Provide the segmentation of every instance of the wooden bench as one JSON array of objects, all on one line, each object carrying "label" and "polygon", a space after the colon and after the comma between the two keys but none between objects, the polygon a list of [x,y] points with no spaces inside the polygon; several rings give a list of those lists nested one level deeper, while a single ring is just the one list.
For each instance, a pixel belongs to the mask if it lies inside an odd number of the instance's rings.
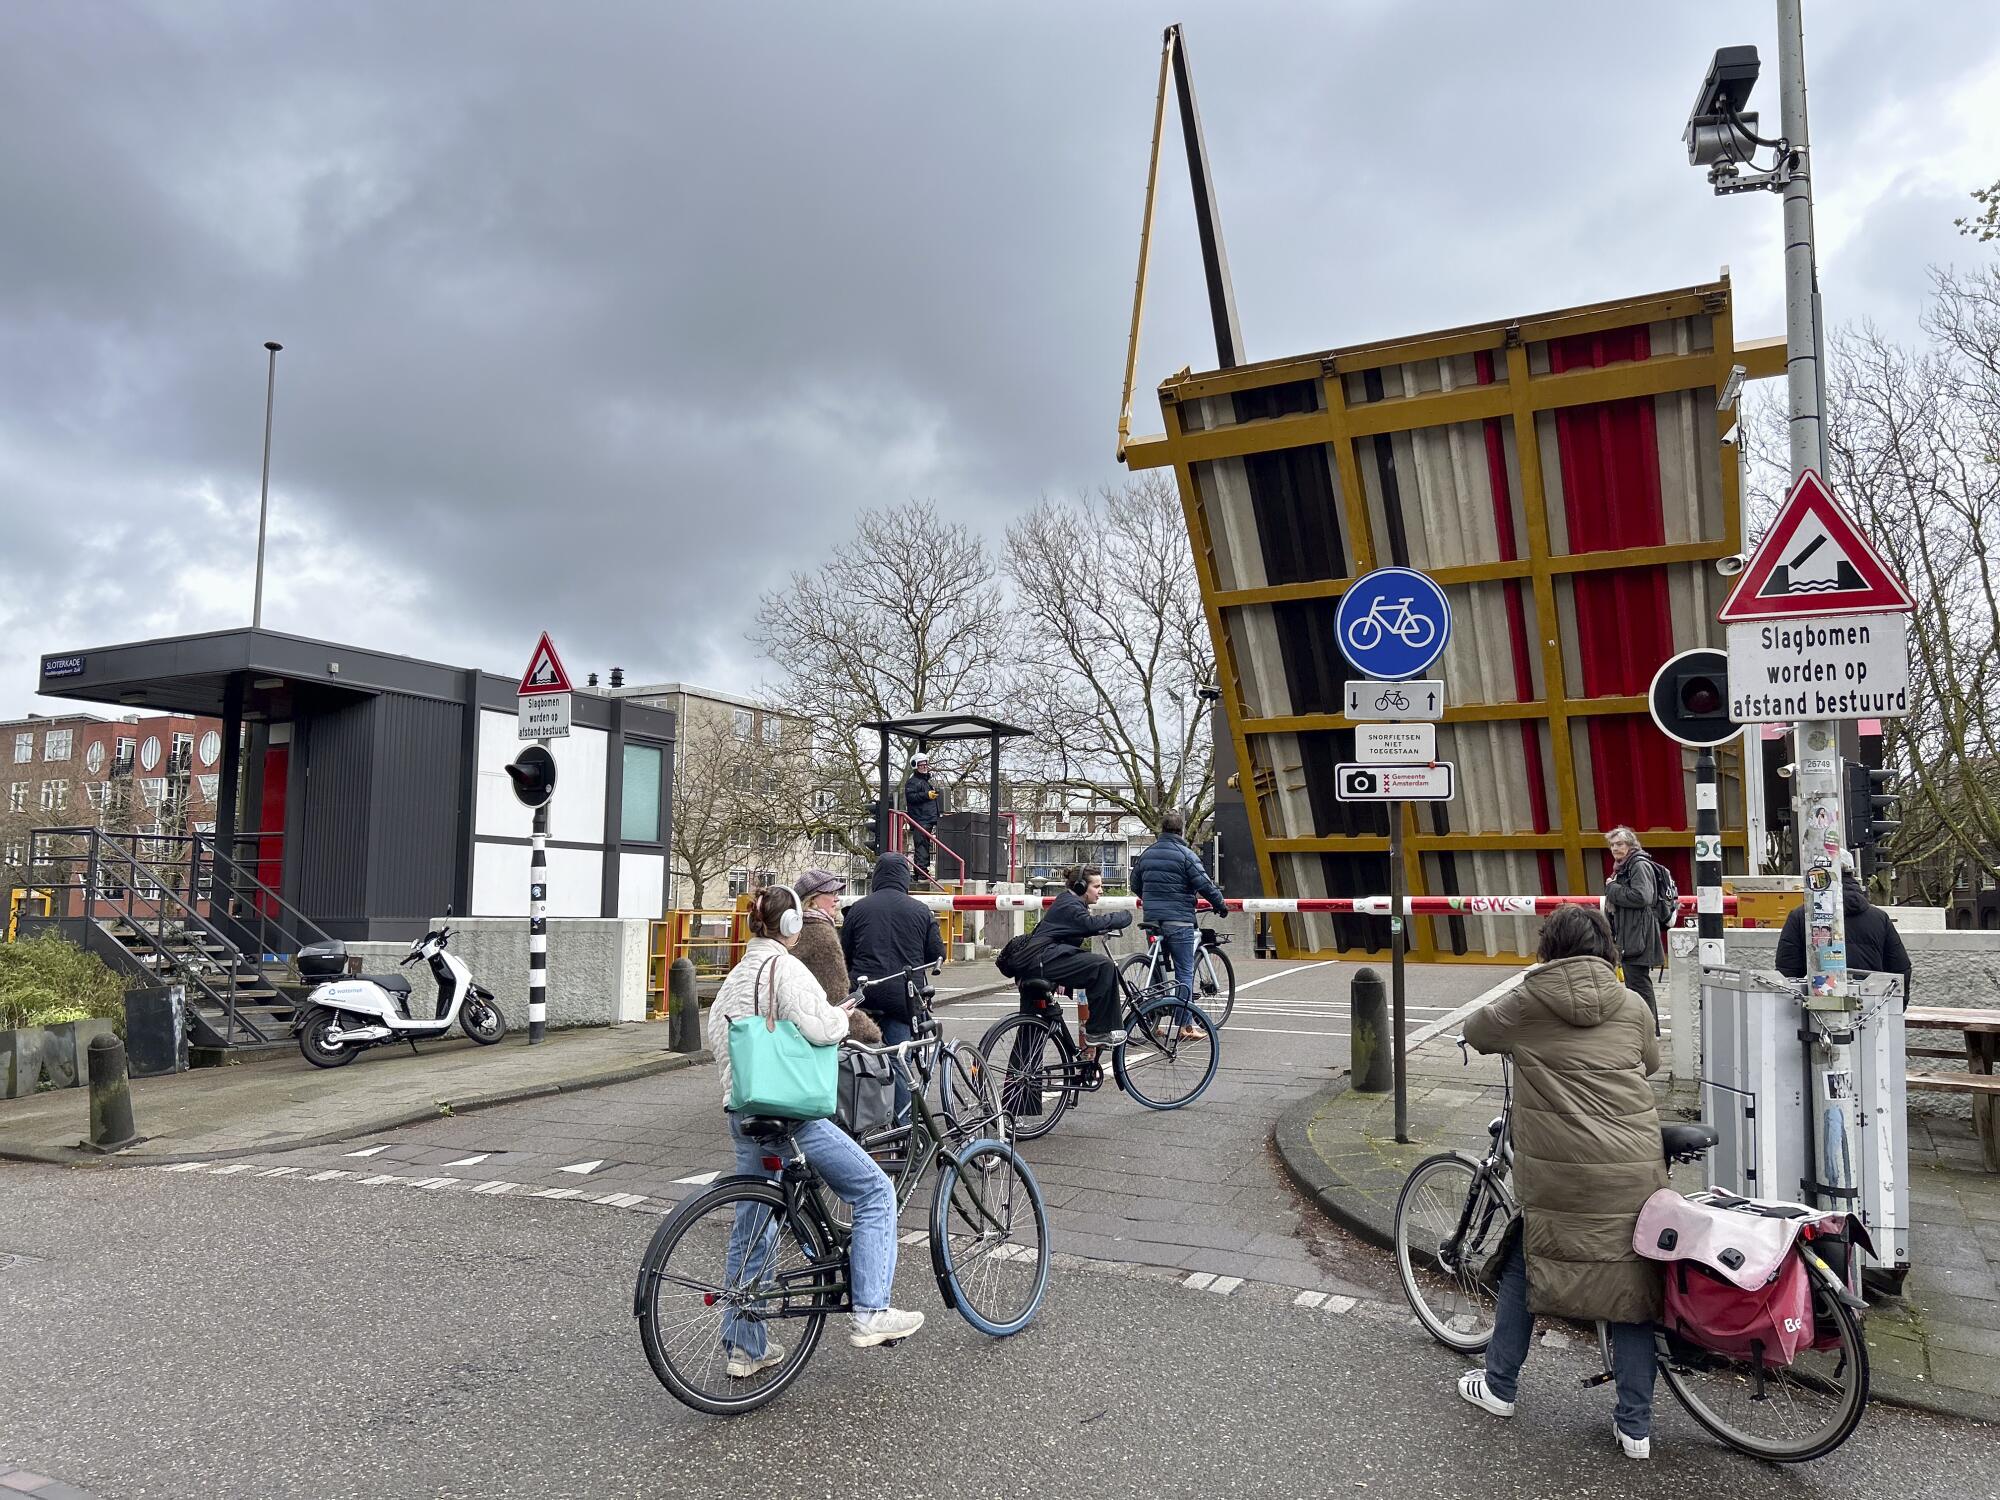
[{"label": "wooden bench", "polygon": [[2000,1171],[2000,1077],[1995,1077],[1995,1063],[2000,1060],[2000,1009],[1910,1007],[1903,1016],[1906,1028],[1962,1032],[1964,1043],[1962,1051],[1939,1047],[1906,1047],[1906,1058],[1965,1059],[1967,1073],[1908,1073],[1907,1088],[1972,1094],[1973,1127],[1981,1145],[1984,1167],[1990,1171]]}]

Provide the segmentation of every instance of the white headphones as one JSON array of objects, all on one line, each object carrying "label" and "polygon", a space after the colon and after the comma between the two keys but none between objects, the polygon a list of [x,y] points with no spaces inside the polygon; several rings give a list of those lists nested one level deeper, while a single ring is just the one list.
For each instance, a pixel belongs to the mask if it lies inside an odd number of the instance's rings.
[{"label": "white headphones", "polygon": [[796,937],[803,929],[803,902],[794,888],[784,883],[774,883],[765,887],[766,891],[782,890],[791,895],[794,905],[778,917],[778,932],[783,937]]}]

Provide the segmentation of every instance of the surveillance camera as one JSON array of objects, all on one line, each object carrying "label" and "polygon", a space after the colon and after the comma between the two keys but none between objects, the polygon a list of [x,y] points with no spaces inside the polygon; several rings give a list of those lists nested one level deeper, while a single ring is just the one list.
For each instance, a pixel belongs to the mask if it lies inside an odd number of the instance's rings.
[{"label": "surveillance camera", "polygon": [[1205,684],[1196,688],[1197,696],[1204,701],[1213,703],[1221,699],[1222,693],[1219,687]]},{"label": "surveillance camera", "polygon": [[1776,768],[1775,773],[1780,779],[1788,781],[1793,778],[1796,771],[1796,763],[1786,763]]},{"label": "surveillance camera", "polygon": [[1726,578],[1733,577],[1741,573],[1749,561],[1745,554],[1739,553],[1715,559],[1714,566],[1718,574]]},{"label": "surveillance camera", "polygon": [[1744,45],[1717,49],[1685,126],[1683,138],[1691,165],[1711,165],[1725,159],[1747,160],[1750,143],[1744,139],[1745,131],[1755,133],[1755,116],[1743,113],[1760,71],[1756,47]]}]

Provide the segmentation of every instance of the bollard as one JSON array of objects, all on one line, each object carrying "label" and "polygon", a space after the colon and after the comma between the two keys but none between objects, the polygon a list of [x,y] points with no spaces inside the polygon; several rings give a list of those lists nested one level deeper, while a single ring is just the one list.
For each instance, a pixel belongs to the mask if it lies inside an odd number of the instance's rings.
[{"label": "bollard", "polygon": [[135,1131],[124,1043],[114,1035],[98,1035],[88,1045],[89,1139],[82,1144],[87,1149],[101,1153],[112,1153],[134,1144],[138,1138]]},{"label": "bollard", "polygon": [[1382,976],[1373,969],[1364,967],[1355,974],[1351,986],[1351,1065],[1352,1087],[1359,1092],[1380,1093],[1390,1091],[1393,1086],[1393,1060],[1386,988]]},{"label": "bollard", "polygon": [[700,1050],[702,1045],[699,1001],[695,966],[689,958],[680,957],[670,965],[668,981],[669,1050],[686,1053]]}]

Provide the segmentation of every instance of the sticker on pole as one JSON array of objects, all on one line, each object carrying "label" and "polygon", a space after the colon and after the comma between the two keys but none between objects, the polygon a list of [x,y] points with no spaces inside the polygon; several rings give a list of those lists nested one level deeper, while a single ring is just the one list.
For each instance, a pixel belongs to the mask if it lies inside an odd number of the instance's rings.
[{"label": "sticker on pole", "polygon": [[1354,582],[1341,597],[1336,616],[1337,643],[1345,656],[1361,673],[1376,679],[1397,680],[1415,677],[1437,660],[1449,639],[1451,626],[1450,606],[1441,587],[1427,575],[1413,569],[1392,567],[1373,570]]},{"label": "sticker on pole", "polygon": [[567,737],[570,733],[572,684],[548,633],[543,631],[519,685],[518,738],[531,740]]},{"label": "sticker on pole", "polygon": [[1718,618],[1733,623],[1788,617],[1908,612],[1914,607],[1906,589],[1813,470],[1802,472],[1768,532],[1752,554]]}]

